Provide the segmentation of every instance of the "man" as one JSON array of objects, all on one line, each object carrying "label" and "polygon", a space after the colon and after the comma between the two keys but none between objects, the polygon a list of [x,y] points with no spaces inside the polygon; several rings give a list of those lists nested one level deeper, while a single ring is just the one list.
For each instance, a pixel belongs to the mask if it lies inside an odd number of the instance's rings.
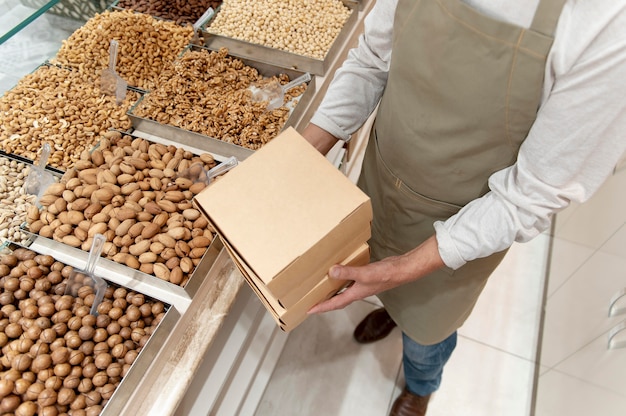
[{"label": "man", "polygon": [[331,277],[355,282],[345,292],[311,309],[314,314],[341,308],[366,296],[377,295],[386,307],[367,316],[354,332],[358,342],[372,342],[385,336],[397,324],[403,332],[403,359],[406,387],[393,406],[391,415],[425,415],[429,397],[440,385],[443,368],[456,344],[456,332],[470,313],[489,276],[513,242],[528,241],[548,228],[552,215],[574,202],[585,202],[609,176],[626,148],[626,0],[378,0],[365,22],[365,32],[335,76],[327,94],[303,135],[323,153],[358,129],[379,104],[358,184],[372,199],[374,217],[371,242],[372,263],[361,268],[333,266]]}]

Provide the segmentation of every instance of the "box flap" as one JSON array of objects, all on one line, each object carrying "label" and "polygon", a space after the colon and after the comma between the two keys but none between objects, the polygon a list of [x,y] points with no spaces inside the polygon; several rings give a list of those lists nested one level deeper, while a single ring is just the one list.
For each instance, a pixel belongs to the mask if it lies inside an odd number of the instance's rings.
[{"label": "box flap", "polygon": [[300,135],[293,128],[289,128],[253,154],[224,176],[196,196],[196,202],[221,234],[262,281],[268,283],[286,267],[317,243],[362,204],[369,204],[369,198]]},{"label": "box flap", "polygon": [[[280,314],[279,319],[281,329],[287,332],[293,329],[305,320],[308,316],[308,311],[315,305],[334,296],[340,290],[349,284],[348,282],[330,279],[327,274],[318,285],[306,295],[297,303]],[[368,264],[370,259],[370,253],[368,244],[363,244],[360,248],[340,264],[352,266],[362,266]]]},{"label": "box flap", "polygon": [[287,308],[291,307],[303,297],[308,292],[315,287],[332,266],[340,263],[363,245],[370,237],[370,228],[365,228],[357,235],[353,236],[353,240],[336,248],[332,256],[327,256],[328,261],[322,261],[319,256],[309,256],[308,261],[295,262],[286,268],[284,273],[279,276],[291,276],[291,282],[284,279],[275,279],[267,285],[272,294]]}]

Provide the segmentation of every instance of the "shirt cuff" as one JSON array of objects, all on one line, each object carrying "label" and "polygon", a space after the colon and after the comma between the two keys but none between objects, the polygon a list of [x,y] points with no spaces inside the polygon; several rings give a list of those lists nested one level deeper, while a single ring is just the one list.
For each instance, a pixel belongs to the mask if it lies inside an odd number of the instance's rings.
[{"label": "shirt cuff", "polygon": [[466,262],[457,250],[452,237],[444,225],[443,221],[436,221],[434,224],[439,253],[446,266],[454,270],[455,270],[466,264]]},{"label": "shirt cuff", "polygon": [[311,119],[311,123],[323,129],[337,138],[344,141],[348,141],[350,138],[350,134],[347,133],[334,122],[329,118],[319,112],[316,112]]}]

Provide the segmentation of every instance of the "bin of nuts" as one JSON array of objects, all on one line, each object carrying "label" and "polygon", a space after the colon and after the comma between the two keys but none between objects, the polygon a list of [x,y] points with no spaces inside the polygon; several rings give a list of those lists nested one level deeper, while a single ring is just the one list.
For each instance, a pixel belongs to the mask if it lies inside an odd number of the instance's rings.
[{"label": "bin of nuts", "polygon": [[189,26],[181,26],[169,21],[160,20],[146,14],[134,12],[130,10],[107,11],[94,16],[67,38],[51,62],[66,67],[73,68],[90,77],[93,82],[99,79],[102,71],[108,66],[110,40],[117,39],[119,46],[116,71],[130,85],[147,91],[154,88],[156,79],[162,70],[178,56],[190,42],[193,36],[193,29]]},{"label": "bin of nuts", "polygon": [[116,131],[110,131],[103,136],[97,148],[90,152],[85,152],[73,168],[65,172],[60,182],[49,187],[39,201],[41,208],[33,207],[27,212],[28,231],[69,246],[89,251],[95,234],[103,234],[106,239],[102,252],[104,257],[177,286],[185,286],[213,240],[213,233],[208,227],[208,222],[192,204],[192,198],[206,186],[201,174],[217,164],[211,154],[195,155],[178,147],[151,142]]},{"label": "bin of nuts", "polygon": [[48,255],[43,255],[27,249],[15,248],[0,255],[0,345],[2,352],[0,359],[0,414],[13,413],[17,415],[55,415],[63,413],[92,415],[105,414],[117,414],[132,392],[135,384],[155,356],[164,338],[163,332],[169,332],[178,316],[176,311],[160,301],[151,299],[140,293],[122,287],[108,286],[103,302],[98,307],[98,316],[89,314],[94,295],[91,289],[80,291],[77,297],[64,295],[64,283],[73,269]]},{"label": "bin of nuts", "polygon": [[175,2],[163,0],[120,0],[113,3],[113,7],[132,10],[138,12],[147,14],[161,19],[173,21],[179,25],[194,24],[209,8],[216,9],[221,5],[222,1],[208,0],[198,0],[179,2]]},{"label": "bin of nuts", "polygon": [[[223,48],[218,51],[191,45],[172,66],[163,72],[157,88],[141,98],[129,113],[135,128],[162,137],[184,137],[188,131],[204,136],[204,140],[217,140],[247,149],[256,150],[272,139],[294,120],[298,118],[304,106],[312,97],[314,90],[314,79],[291,89],[285,94],[283,106],[268,111],[268,102],[253,100],[250,86],[254,84],[261,86],[277,81],[282,85],[303,73],[271,65],[250,61],[230,55],[228,50]],[[197,137],[190,137],[189,141],[199,141]]]},{"label": "bin of nuts", "polygon": [[29,208],[35,204],[37,196],[26,193],[24,186],[24,182],[30,171],[31,165],[8,156],[0,156],[0,243],[13,242],[24,245],[28,242],[30,236],[22,230],[21,226],[27,219],[27,213]]},{"label": "bin of nuts", "polygon": [[330,0],[261,0],[257,1],[239,0],[224,0],[214,17],[204,26],[203,33],[206,46],[215,49],[226,46],[232,53],[252,59],[323,76],[339,50],[342,42],[356,23],[357,17],[354,1]]},{"label": "bin of nuts", "polygon": [[8,154],[21,156],[30,160],[35,160],[44,143],[50,143],[51,150],[47,165],[64,170],[70,167],[79,159],[81,152],[92,148],[100,134],[112,128],[126,130],[131,127],[131,121],[126,113],[130,107],[138,98],[138,93],[129,91],[122,105],[117,105],[115,98],[103,94],[98,83],[94,84],[86,79],[81,73],[50,65],[42,65],[33,72],[23,77],[15,87],[4,94],[0,99],[0,149]]}]

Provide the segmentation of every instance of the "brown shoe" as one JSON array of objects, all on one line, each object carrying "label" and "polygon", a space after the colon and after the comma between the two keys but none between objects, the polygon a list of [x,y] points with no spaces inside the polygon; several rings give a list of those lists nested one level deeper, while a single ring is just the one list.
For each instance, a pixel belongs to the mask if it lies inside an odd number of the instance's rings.
[{"label": "brown shoe", "polygon": [[430,395],[426,396],[419,396],[411,393],[405,388],[399,397],[395,401],[390,412],[390,416],[425,416]]},{"label": "brown shoe", "polygon": [[365,344],[380,340],[387,336],[396,325],[384,308],[379,308],[368,314],[358,325],[354,331],[354,337],[357,342]]}]

